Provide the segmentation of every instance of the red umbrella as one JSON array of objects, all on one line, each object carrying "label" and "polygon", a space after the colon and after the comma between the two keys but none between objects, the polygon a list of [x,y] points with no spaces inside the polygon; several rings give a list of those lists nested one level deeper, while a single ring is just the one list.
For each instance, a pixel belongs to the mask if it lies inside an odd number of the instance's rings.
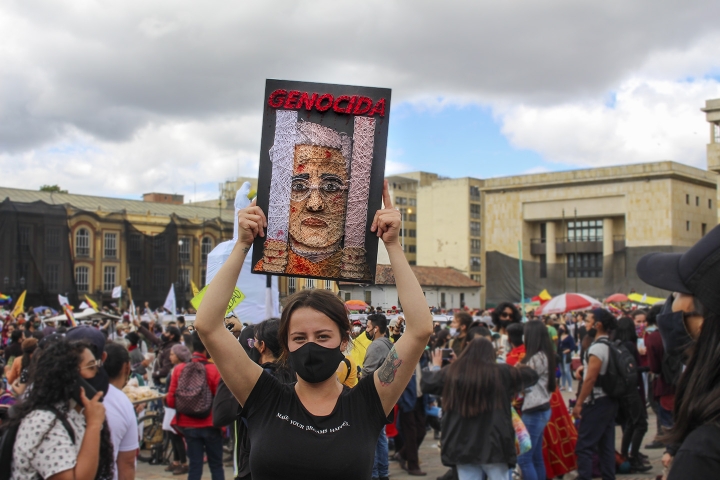
[{"label": "red umbrella", "polygon": [[597,300],[584,294],[574,293],[567,293],[555,297],[541,306],[536,311],[536,315],[560,314],[574,311],[585,310],[602,307],[602,304]]},{"label": "red umbrella", "polygon": [[627,296],[621,293],[616,293],[606,298],[605,301],[607,303],[621,303],[628,302],[629,300]]},{"label": "red umbrella", "polygon": [[350,300],[345,302],[345,304],[348,308],[353,309],[367,309],[368,307],[367,303],[361,300]]}]

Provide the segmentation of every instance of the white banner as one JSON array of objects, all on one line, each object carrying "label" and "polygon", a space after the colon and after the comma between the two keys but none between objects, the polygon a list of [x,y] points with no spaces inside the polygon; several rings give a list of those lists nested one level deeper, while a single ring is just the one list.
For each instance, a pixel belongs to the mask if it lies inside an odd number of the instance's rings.
[{"label": "white banner", "polygon": [[163,307],[170,312],[174,316],[176,313],[176,300],[174,288],[174,285],[171,285],[170,290],[164,303]]},{"label": "white banner", "polygon": [[67,305],[69,305],[69,301],[67,297],[61,296],[63,295],[58,294],[58,301],[61,307]]},{"label": "white banner", "polygon": [[112,298],[118,299],[122,297],[122,287],[120,286],[115,286],[112,291]]}]

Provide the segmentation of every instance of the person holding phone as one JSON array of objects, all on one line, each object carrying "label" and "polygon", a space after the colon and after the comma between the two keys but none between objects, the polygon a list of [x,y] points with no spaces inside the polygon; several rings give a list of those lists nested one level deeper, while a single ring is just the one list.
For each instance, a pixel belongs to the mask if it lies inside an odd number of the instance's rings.
[{"label": "person holding phone", "polygon": [[38,477],[55,480],[65,480],[101,478],[108,479],[113,477],[114,466],[113,447],[105,420],[105,408],[101,402],[102,392],[98,392],[90,398],[86,395],[83,380],[93,379],[100,367],[87,342],[77,342],[57,341],[41,351],[34,363],[29,381],[32,385],[24,401],[15,406],[16,413],[8,423],[9,428],[19,425],[13,451],[11,479],[16,480],[33,480]]},{"label": "person holding phone", "polygon": [[282,348],[280,361],[289,362],[297,373],[297,383],[284,385],[251,360],[231,333],[223,326],[223,318],[245,258],[257,236],[264,237],[267,220],[264,212],[253,203],[238,213],[238,241],[228,259],[210,284],[197,314],[195,326],[229,388],[243,408],[241,415],[246,419],[251,440],[250,467],[253,480],[284,478],[342,479],[347,480],[371,478],[375,449],[381,430],[393,417],[388,418],[410,379],[432,333],[432,322],[422,290],[405,257],[398,238],[401,222],[400,212],[393,208],[386,181],[382,192],[385,208],[376,212],[370,229],[384,242],[389,255],[400,299],[405,308],[406,332],[392,347],[384,362],[373,374],[363,377],[355,388],[347,389],[340,384],[335,374],[350,338],[350,323],[344,303],[335,295],[323,289],[308,289],[298,292],[287,299],[281,318],[278,336]]}]

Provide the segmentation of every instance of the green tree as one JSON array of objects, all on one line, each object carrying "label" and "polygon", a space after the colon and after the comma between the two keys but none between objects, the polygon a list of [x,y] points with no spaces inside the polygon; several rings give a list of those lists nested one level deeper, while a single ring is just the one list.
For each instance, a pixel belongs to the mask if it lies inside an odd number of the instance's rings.
[{"label": "green tree", "polygon": [[59,185],[42,185],[39,190],[42,191],[47,192],[60,193],[67,194],[68,192],[67,190],[63,190]]}]

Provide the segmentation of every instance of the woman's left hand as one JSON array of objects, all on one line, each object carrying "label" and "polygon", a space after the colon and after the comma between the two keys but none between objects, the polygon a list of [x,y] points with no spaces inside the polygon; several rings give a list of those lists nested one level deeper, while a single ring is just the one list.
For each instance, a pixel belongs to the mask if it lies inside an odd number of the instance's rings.
[{"label": "woman's left hand", "polygon": [[433,366],[442,367],[442,349],[440,348],[436,348],[431,352]]},{"label": "woman's left hand", "polygon": [[389,193],[387,180],[385,180],[383,190],[383,202],[385,208],[376,212],[371,228],[371,232],[376,232],[378,237],[380,237],[386,245],[398,242],[402,219],[400,211],[394,208]]}]

